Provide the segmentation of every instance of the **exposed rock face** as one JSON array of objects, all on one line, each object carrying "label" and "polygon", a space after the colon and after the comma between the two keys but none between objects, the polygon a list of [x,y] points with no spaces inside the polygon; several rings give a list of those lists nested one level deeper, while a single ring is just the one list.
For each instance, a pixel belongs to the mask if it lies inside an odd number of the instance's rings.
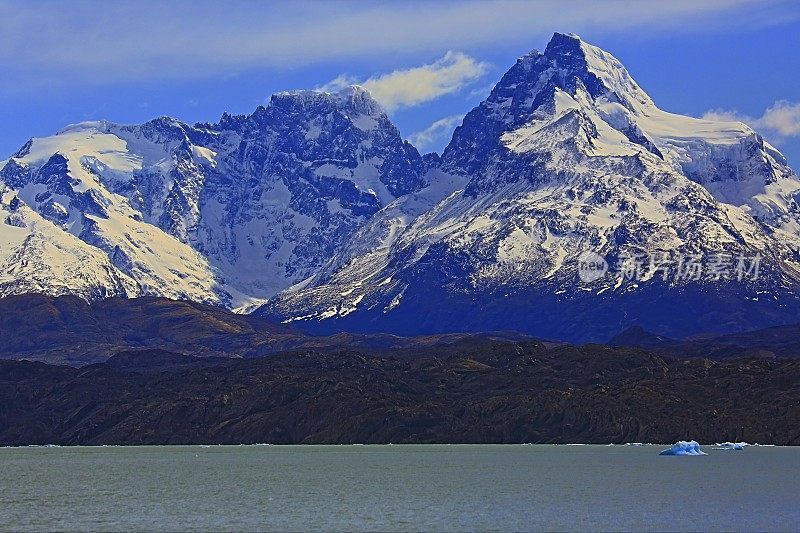
[{"label": "exposed rock face", "polygon": [[[796,200],[800,182],[776,150],[743,123],[715,122],[670,114],[660,110],[614,57],[572,35],[556,34],[543,53],[533,52],[519,59],[498,83],[487,100],[466,115],[438,165],[437,191],[426,196],[432,186],[382,209],[337,258],[311,280],[274,298],[260,312],[273,318],[296,321],[310,330],[391,331],[401,333],[513,329],[549,338],[604,341],[627,326],[637,324],[655,332],[680,337],[701,331],[732,331],[791,322],[800,319],[798,292],[799,213]],[[586,251],[594,252],[611,270],[599,279],[584,280],[577,275],[579,260]],[[702,263],[703,276],[678,276],[691,259]],[[706,276],[714,261],[727,261],[728,271],[717,278]],[[737,276],[754,264],[759,263],[758,276]]]},{"label": "exposed rock face", "polygon": [[[86,258],[86,249],[101,251],[85,267],[112,271],[124,284],[103,278],[83,281],[63,266],[72,261],[43,259],[30,265],[6,264],[7,281],[1,294],[25,293],[30,289],[21,278],[47,264],[51,270],[49,283],[43,278],[37,289],[59,295],[63,286],[86,298],[100,293],[128,295],[152,294],[239,307],[264,299],[316,272],[373,214],[396,198],[424,187],[426,166],[415,148],[402,140],[397,129],[364,89],[353,87],[336,94],[309,91],[274,95],[268,105],[247,116],[224,115],[219,123],[189,126],[171,118],[160,118],[139,126],[123,126],[106,122],[86,123],[69,127],[53,137],[34,139],[0,167],[0,179],[26,208],[27,215],[14,218],[13,224],[50,241],[64,241],[63,253]],[[0,244],[4,254],[24,253],[24,237]],[[23,223],[41,217],[53,225]]]},{"label": "exposed rock face", "polygon": [[[706,331],[737,331],[800,321],[800,182],[781,154],[745,124],[694,119],[661,111],[614,57],[572,35],[555,34],[545,50],[522,56],[480,105],[467,114],[442,156],[418,154],[364,89],[352,87],[336,94],[308,91],[278,94],[248,117],[224,114],[218,123],[189,125],[164,117],[133,127],[97,121],[69,127],[55,136],[31,140],[0,168],[0,295],[33,292],[77,295],[88,299],[156,295],[249,310],[314,331],[390,332],[408,334],[512,329],[542,337],[572,340],[605,340],[632,324],[671,338]],[[588,279],[578,276],[585,252],[596,254],[590,266],[607,265],[609,273]],[[693,275],[688,263],[700,263],[702,275]],[[724,265],[724,275],[708,271]]]}]

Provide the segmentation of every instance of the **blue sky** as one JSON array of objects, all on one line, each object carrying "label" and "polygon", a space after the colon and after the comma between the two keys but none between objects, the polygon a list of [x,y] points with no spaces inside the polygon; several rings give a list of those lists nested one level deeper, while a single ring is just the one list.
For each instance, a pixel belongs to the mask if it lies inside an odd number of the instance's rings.
[{"label": "blue sky", "polygon": [[777,0],[635,1],[423,2],[236,2],[216,1],[16,2],[0,1],[0,159],[17,150],[29,137],[52,134],[67,124],[96,118],[132,124],[166,114],[188,122],[217,120],[223,112],[249,113],[276,91],[363,83],[386,105],[403,135],[419,143],[422,151],[442,150],[460,117],[487,95],[491,86],[524,52],[543,48],[554,31],[573,32],[617,56],[662,109],[695,116],[707,114],[739,118],[748,122],[785,153],[796,170],[800,165],[800,2]]}]

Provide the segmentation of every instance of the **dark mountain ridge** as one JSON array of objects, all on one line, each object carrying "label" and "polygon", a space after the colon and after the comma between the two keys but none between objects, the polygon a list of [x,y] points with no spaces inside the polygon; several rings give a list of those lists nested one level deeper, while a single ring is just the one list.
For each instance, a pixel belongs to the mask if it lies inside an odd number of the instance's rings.
[{"label": "dark mountain ridge", "polygon": [[431,348],[403,356],[374,354],[361,350],[292,352],[254,359],[200,359],[196,365],[184,365],[188,356],[165,353],[129,354],[78,369],[26,361],[0,361],[0,445],[203,444],[271,443],[276,444],[419,443],[581,443],[670,442],[690,438],[705,442],[740,441],[800,446],[800,359],[749,358],[715,361],[708,359],[679,360],[629,348],[610,348],[597,345],[547,347],[540,342],[488,342],[452,350]]},{"label": "dark mountain ridge", "polygon": [[90,305],[76,297],[26,296],[0,298],[0,445],[49,444],[315,443],[509,442],[669,442],[688,437],[708,442],[728,440],[800,445],[800,351],[794,350],[800,326],[789,326],[728,336],[675,340],[634,329],[617,336],[612,344],[647,344],[649,348],[544,342],[509,332],[408,337],[346,334],[317,337],[261,319],[205,305],[157,298],[107,299]]},{"label": "dark mountain ridge", "polygon": [[326,336],[314,336],[297,329],[253,315],[236,314],[224,308],[187,301],[179,301],[156,297],[129,298],[110,298],[89,303],[75,296],[54,297],[40,294],[0,297],[0,359],[24,359],[78,366],[104,361],[121,352],[158,350],[204,358],[243,358],[258,357],[294,349],[315,349],[326,350],[362,347],[376,352],[391,350],[415,350],[429,346],[445,346],[463,341],[520,340],[528,337],[512,332],[490,332],[482,334],[457,333],[410,337],[382,334],[354,334],[339,332]]}]

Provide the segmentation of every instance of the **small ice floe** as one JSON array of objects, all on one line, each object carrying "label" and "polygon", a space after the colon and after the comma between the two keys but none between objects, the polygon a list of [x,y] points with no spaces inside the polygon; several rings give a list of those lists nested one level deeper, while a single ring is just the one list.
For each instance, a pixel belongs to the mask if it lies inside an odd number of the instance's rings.
[{"label": "small ice floe", "polygon": [[715,447],[711,449],[718,450],[743,450],[747,446],[749,446],[749,444],[745,442],[727,442],[723,443],[717,443]]},{"label": "small ice floe", "polygon": [[646,445],[645,443],[637,442],[631,442],[624,444],[627,446],[641,447]]},{"label": "small ice floe", "polygon": [[694,441],[679,441],[670,448],[662,451],[659,455],[682,456],[695,456],[708,455],[702,451],[698,442]]}]

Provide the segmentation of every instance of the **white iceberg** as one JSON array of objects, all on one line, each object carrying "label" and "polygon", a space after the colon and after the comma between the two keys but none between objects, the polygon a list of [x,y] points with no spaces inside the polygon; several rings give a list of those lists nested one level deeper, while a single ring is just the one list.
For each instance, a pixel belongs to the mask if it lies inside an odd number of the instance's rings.
[{"label": "white iceberg", "polygon": [[717,443],[715,447],[711,449],[718,450],[743,450],[747,446],[749,446],[749,444],[745,442],[727,442],[723,443]]},{"label": "white iceberg", "polygon": [[708,455],[699,448],[701,447],[697,441],[679,441],[669,449],[661,451],[659,455],[682,456],[695,456]]}]

